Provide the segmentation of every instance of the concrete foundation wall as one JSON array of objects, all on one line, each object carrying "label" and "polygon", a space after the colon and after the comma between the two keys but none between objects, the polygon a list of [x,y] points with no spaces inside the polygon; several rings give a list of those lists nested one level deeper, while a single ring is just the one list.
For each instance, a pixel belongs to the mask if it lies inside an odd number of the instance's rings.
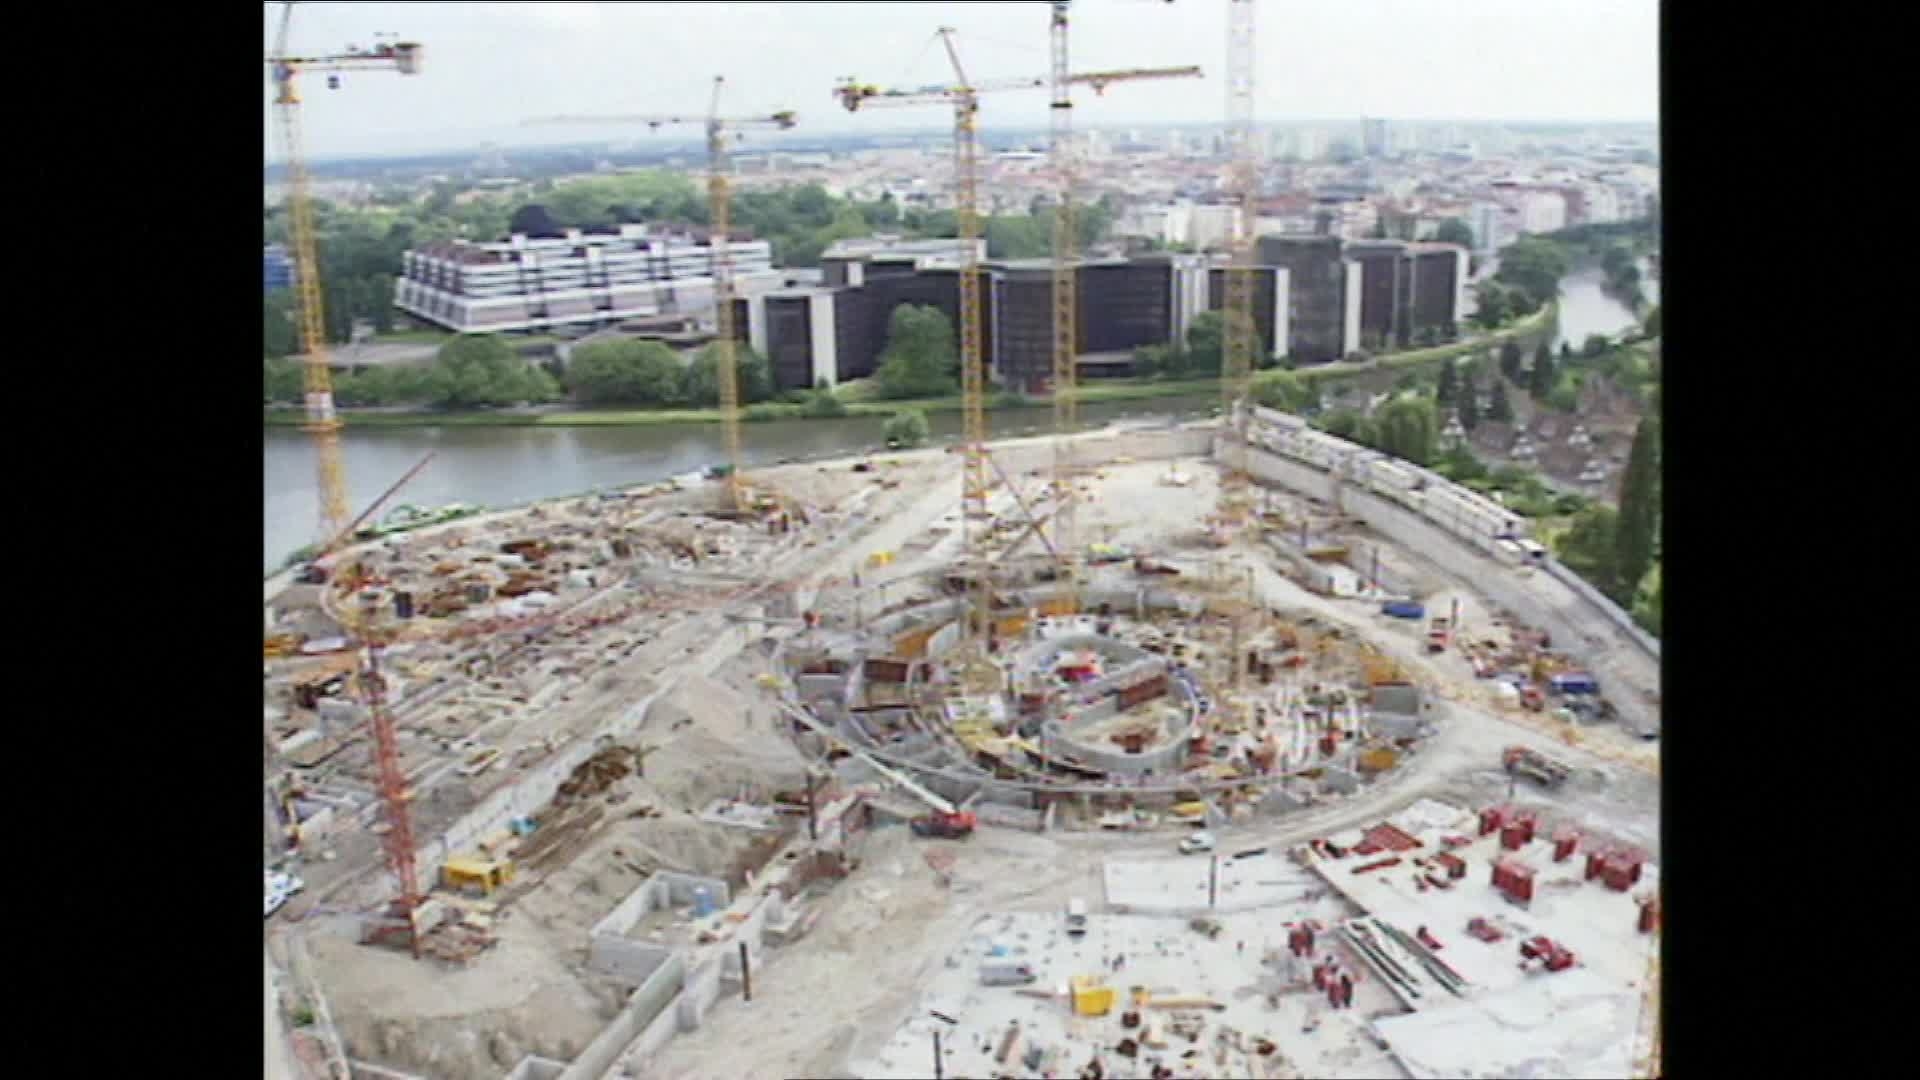
[{"label": "concrete foundation wall", "polygon": [[[1581,631],[1597,618],[1617,625],[1618,619],[1603,606],[1595,606],[1577,590],[1571,603],[1552,605],[1526,587],[1518,571],[1491,565],[1475,548],[1403,507],[1346,485],[1340,486],[1338,506],[1396,544],[1418,552],[1450,574],[1470,582],[1489,602],[1511,611],[1532,626],[1547,630],[1556,640],[1569,643],[1585,641],[1590,636]],[[1333,502],[1333,483],[1328,475],[1304,464],[1285,459],[1256,447],[1247,451],[1248,472],[1260,481]],[[1585,658],[1618,710],[1623,727],[1636,732],[1658,731],[1652,716],[1624,678],[1604,662]]]},{"label": "concrete foundation wall", "polygon": [[504,1080],[554,1080],[563,1075],[566,1069],[566,1063],[532,1055],[521,1060],[511,1073],[507,1074]]},{"label": "concrete foundation wall", "polygon": [[675,1019],[671,1004],[679,994],[685,977],[684,958],[675,954],[651,974],[647,980],[630,995],[620,1011],[582,1053],[573,1060],[559,1076],[559,1080],[601,1080],[627,1048],[645,1031],[650,1031],[664,1018],[669,1029],[674,1026]]},{"label": "concrete foundation wall", "polygon": [[[429,840],[417,848],[416,861],[421,882],[437,882],[444,861],[474,849],[481,838],[505,829],[513,818],[529,815],[547,805],[567,777],[598,749],[602,737],[618,740],[630,734],[641,724],[651,707],[674,689],[678,679],[672,680],[615,715],[589,736],[578,739],[516,782],[488,797],[482,804],[448,828],[440,837]],[[747,646],[749,638],[745,628],[731,625],[718,629],[707,648],[675,668],[676,672],[709,675],[723,662]]]}]

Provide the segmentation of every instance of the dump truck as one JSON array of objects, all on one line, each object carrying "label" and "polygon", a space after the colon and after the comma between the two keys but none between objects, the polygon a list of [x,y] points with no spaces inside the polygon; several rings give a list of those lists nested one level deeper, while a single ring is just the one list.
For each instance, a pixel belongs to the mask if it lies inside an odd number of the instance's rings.
[{"label": "dump truck", "polygon": [[961,839],[971,835],[976,825],[975,815],[970,812],[939,813],[935,812],[911,820],[910,828],[915,836],[930,838]]},{"label": "dump truck", "polygon": [[1504,766],[1509,775],[1523,776],[1548,788],[1558,788],[1566,781],[1571,771],[1568,766],[1528,747],[1520,746],[1509,746],[1504,753]]}]

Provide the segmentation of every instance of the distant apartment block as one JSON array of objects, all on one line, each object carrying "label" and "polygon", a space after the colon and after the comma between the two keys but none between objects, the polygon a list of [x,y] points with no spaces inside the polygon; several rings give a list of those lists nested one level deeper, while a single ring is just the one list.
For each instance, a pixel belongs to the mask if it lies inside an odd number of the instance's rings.
[{"label": "distant apartment block", "polygon": [[263,260],[263,292],[268,293],[291,288],[294,283],[294,264],[283,245],[265,245]]},{"label": "distant apartment block", "polygon": [[1455,245],[1379,240],[1347,242],[1333,235],[1265,236],[1259,240],[1259,262],[1288,271],[1286,328],[1291,338],[1287,352],[1296,364],[1321,364],[1360,350],[1374,352],[1411,345],[1424,331],[1457,327],[1465,305],[1468,270],[1468,251]]},{"label": "distant apartment block", "polygon": [[[642,316],[711,313],[715,295],[712,250],[704,236],[669,232],[643,225],[625,225],[611,233],[568,232],[564,237],[530,238],[521,234],[497,243],[439,245],[404,253],[394,305],[415,318],[462,333],[479,333],[604,324]],[[784,275],[773,269],[769,242],[737,238],[727,245],[737,294],[750,295],[783,285]]]},{"label": "distant apartment block", "polygon": [[[822,255],[822,286],[773,290],[739,301],[738,318],[748,342],[771,360],[777,385],[783,389],[831,385],[876,373],[894,311],[906,304],[933,306],[957,326],[961,270],[954,239],[930,241],[842,241]],[[1132,369],[1134,349],[1183,340],[1195,317],[1217,304],[1208,287],[1209,260],[1201,256],[1157,254],[1126,259],[1087,259],[1078,264],[1077,374],[1084,379],[1128,373]],[[994,260],[980,264],[981,321],[978,332],[991,378],[1002,384],[1037,392],[1052,383],[1052,267],[1047,260]],[[1262,327],[1265,341],[1274,341],[1272,311],[1285,308],[1284,294],[1274,294],[1274,275],[1268,270]]]}]

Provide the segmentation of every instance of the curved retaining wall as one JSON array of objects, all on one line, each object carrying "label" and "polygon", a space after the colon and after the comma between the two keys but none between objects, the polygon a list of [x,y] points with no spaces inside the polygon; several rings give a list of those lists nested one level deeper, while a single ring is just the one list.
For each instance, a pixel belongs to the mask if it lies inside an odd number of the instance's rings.
[{"label": "curved retaining wall", "polygon": [[[1572,603],[1553,604],[1528,587],[1518,571],[1502,567],[1490,570],[1490,561],[1447,532],[1408,509],[1348,484],[1339,484],[1339,506],[1390,540],[1416,551],[1449,573],[1469,582],[1489,600],[1566,643],[1587,642],[1591,635],[1585,631],[1596,617],[1618,626],[1625,613],[1590,589],[1573,591]],[[1246,455],[1249,472],[1256,479],[1331,502],[1334,498],[1335,483],[1328,474],[1306,464],[1289,460],[1256,446],[1248,446]],[[1603,682],[1621,690],[1609,695],[1625,728],[1640,734],[1658,734],[1660,721],[1637,695],[1626,690],[1636,684],[1629,674],[1602,655],[1582,656]],[[1564,570],[1552,576],[1563,581]],[[1657,648],[1650,656],[1658,662]]]}]

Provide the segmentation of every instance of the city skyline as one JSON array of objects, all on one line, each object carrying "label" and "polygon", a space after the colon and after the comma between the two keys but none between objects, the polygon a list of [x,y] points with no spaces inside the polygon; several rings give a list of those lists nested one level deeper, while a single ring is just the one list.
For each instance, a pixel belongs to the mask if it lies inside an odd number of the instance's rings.
[{"label": "city skyline", "polygon": [[[945,119],[938,107],[849,116],[831,101],[831,86],[844,76],[902,88],[952,80],[933,29],[952,24],[969,75],[976,80],[1040,74],[1046,70],[1045,4],[1027,3],[500,3],[451,6],[420,3],[307,3],[296,12],[291,45],[295,53],[331,52],[390,33],[425,44],[426,64],[419,78],[349,73],[336,93],[310,78],[302,121],[313,157],[367,157],[460,150],[487,143],[516,148],[646,135],[617,127],[540,128],[523,125],[530,117],[562,113],[703,112],[714,73],[729,78],[724,111],[736,114],[790,107],[800,113],[800,129],[761,146],[823,135],[940,131]],[[1367,116],[1411,123],[1608,125],[1658,123],[1658,7],[1652,0],[1485,0],[1442,6],[1395,0],[1343,4],[1310,0],[1259,10],[1257,117],[1261,125],[1354,123]],[[1074,6],[1074,69],[1199,64],[1208,78],[1076,97],[1076,123],[1088,128],[1208,125],[1223,115],[1225,3],[1085,0]],[[982,110],[983,129],[1017,130],[1045,127],[1044,92],[988,97]],[[805,44],[805,61],[756,65],[754,57],[785,55],[797,41]],[[279,4],[264,5],[269,48],[279,16]],[[697,128],[661,129],[661,140],[697,136]],[[639,64],[620,45],[625,39],[645,42]],[[715,71],[713,41],[729,42]],[[540,71],[567,71],[565,81],[539,77]],[[270,139],[270,110],[263,111],[263,140]]]}]

